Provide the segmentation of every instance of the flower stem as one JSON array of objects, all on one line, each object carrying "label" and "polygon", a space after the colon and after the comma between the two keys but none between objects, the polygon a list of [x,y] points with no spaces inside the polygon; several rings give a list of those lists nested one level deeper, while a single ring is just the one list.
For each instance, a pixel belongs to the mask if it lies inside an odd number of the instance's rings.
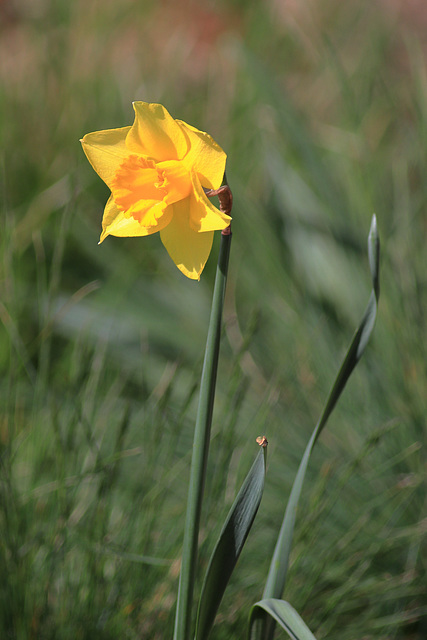
[{"label": "flower stem", "polygon": [[208,456],[219,352],[222,316],[231,241],[231,233],[229,228],[222,232],[221,240],[206,347],[200,387],[200,394],[195,428],[186,517],[184,533],[183,550],[176,611],[174,635],[174,640],[189,640],[191,632],[193,592],[196,571],[199,527]]}]

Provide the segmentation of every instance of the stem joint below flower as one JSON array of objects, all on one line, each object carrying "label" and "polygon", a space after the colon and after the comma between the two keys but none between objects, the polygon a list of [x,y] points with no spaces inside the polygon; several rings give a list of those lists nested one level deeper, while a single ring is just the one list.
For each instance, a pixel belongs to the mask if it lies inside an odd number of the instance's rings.
[{"label": "stem joint below flower", "polygon": [[[227,215],[230,215],[232,209],[233,199],[232,191],[228,185],[222,185],[219,189],[213,190],[209,190],[205,191],[207,197],[211,198],[212,197],[217,196],[219,201],[219,208],[221,212]],[[222,235],[231,235],[231,223],[227,228],[222,230]]]}]

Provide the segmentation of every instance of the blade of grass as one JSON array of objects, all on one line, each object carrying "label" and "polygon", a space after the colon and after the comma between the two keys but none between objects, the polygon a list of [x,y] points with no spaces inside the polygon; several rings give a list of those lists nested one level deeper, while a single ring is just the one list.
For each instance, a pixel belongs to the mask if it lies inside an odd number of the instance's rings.
[{"label": "blade of grass", "polygon": [[198,612],[195,640],[207,640],[211,631],[215,617],[225,590],[242,550],[256,515],[261,499],[264,487],[266,460],[267,450],[266,446],[262,446],[249,472],[244,481],[227,517],[211,557],[202,588]]},{"label": "blade of grass", "polygon": [[[354,336],[331,390],[322,414],[314,429],[303,456],[293,485],[272,559],[263,595],[263,599],[280,598],[285,586],[297,508],[310,456],[313,448],[336,404],[351,374],[363,354],[375,324],[379,295],[379,239],[375,214],[372,219],[370,231],[368,238],[368,252],[372,283],[372,290],[369,301],[360,325]],[[274,624],[268,623],[268,631],[257,624],[254,637],[271,639],[274,631]]]},{"label": "blade of grass", "polygon": [[281,628],[285,630],[289,637],[293,640],[316,640],[314,636],[297,612],[288,602],[276,599],[265,599],[256,603],[251,610],[251,623],[255,621],[260,615],[263,617],[267,613],[279,624]]}]

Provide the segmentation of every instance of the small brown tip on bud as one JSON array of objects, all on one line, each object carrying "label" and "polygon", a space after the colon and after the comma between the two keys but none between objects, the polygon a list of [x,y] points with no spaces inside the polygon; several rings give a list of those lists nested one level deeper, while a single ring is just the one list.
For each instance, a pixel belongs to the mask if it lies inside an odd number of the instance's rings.
[{"label": "small brown tip on bud", "polygon": [[268,444],[268,440],[267,440],[266,436],[260,436],[256,438],[256,442],[261,446],[265,448]]}]

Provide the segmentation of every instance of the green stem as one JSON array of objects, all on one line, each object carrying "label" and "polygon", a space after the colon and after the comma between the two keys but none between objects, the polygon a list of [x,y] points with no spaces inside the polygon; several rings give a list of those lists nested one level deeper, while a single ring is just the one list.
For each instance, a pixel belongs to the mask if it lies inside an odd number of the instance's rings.
[{"label": "green stem", "polygon": [[191,632],[193,591],[196,569],[200,518],[205,480],[216,382],[221,330],[221,324],[231,241],[231,232],[226,235],[222,233],[207,340],[202,374],[198,409],[194,437],[186,519],[185,524],[182,559],[175,621],[174,640],[189,640]]}]

